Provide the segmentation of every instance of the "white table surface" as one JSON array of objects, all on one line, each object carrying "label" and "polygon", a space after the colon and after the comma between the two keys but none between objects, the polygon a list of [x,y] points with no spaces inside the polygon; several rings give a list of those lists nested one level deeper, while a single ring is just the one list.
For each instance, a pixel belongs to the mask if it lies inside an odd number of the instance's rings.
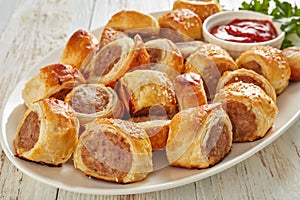
[{"label": "white table surface", "polygon": [[[274,142],[248,159],[233,167],[211,177],[183,186],[171,189],[148,193],[127,195],[94,195],[75,193],[56,188],[37,181],[20,172],[8,159],[0,146],[0,200],[9,199],[59,199],[63,200],[90,199],[96,200],[105,199],[182,199],[186,200],[195,199],[300,199],[300,119],[285,132],[285,133]],[[74,0],[70,1],[64,0],[0,0],[0,103],[1,109],[17,82],[37,63],[53,50],[65,44],[70,35],[79,28],[88,30],[92,30],[104,25],[113,14],[123,9],[132,9],[149,13],[159,11],[172,9],[173,0]],[[221,4],[226,5],[227,8],[240,6],[241,0],[221,0]],[[300,5],[299,0],[293,0]]]}]

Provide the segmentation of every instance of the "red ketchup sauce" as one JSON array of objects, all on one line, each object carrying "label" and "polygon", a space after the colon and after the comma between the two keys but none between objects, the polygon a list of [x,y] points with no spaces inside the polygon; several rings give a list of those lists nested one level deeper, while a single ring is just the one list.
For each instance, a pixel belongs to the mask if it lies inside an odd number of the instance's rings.
[{"label": "red ketchup sauce", "polygon": [[274,39],[278,36],[278,34],[274,26],[271,21],[267,20],[242,19],[236,19],[225,25],[218,25],[212,28],[210,31],[211,34],[220,39],[228,41],[244,43],[249,43],[262,42]]}]

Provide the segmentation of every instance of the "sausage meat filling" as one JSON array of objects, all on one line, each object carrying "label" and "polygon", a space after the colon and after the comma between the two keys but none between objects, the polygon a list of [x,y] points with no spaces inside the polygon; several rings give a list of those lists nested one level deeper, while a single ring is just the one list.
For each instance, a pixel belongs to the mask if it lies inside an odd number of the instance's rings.
[{"label": "sausage meat filling", "polygon": [[72,106],[75,111],[81,113],[90,114],[102,111],[106,109],[108,104],[109,104],[110,99],[109,98],[110,96],[107,91],[100,87],[94,87],[91,86],[87,87],[82,87],[81,90],[77,90],[74,94],[72,98]]},{"label": "sausage meat filling", "polygon": [[225,123],[223,120],[219,120],[218,123],[213,126],[210,130],[208,139],[206,144],[205,149],[208,153],[208,159],[219,161],[228,153],[231,147],[231,143],[230,138],[231,131],[228,126],[227,127]]},{"label": "sausage meat filling", "polygon": [[97,134],[92,130],[91,134],[87,135],[92,137],[85,139],[84,146],[81,151],[82,160],[85,165],[90,169],[104,176],[112,177],[119,180],[119,181],[123,180],[131,168],[131,164],[133,159],[130,151],[130,147],[128,143],[121,137],[115,134],[109,132],[105,132],[97,131]]},{"label": "sausage meat filling", "polygon": [[120,46],[110,45],[112,46],[107,46],[102,49],[97,56],[95,63],[94,74],[97,76],[103,76],[109,73],[116,63],[118,63],[121,58],[122,53],[122,49]]},{"label": "sausage meat filling", "polygon": [[237,102],[231,101],[233,102],[228,102],[226,105],[226,109],[233,126],[233,141],[235,142],[244,141],[250,139],[256,139],[256,137],[252,135],[257,131],[256,115],[251,111],[249,111],[245,105],[239,102]]},{"label": "sausage meat filling", "polygon": [[153,63],[159,63],[161,61],[162,57],[162,51],[164,50],[157,48],[147,48],[147,52],[149,53],[150,57],[150,62]]},{"label": "sausage meat filling", "polygon": [[241,65],[241,68],[243,68],[247,69],[252,70],[259,74],[262,74],[262,70],[260,65],[255,61],[250,61]]},{"label": "sausage meat filling", "polygon": [[17,144],[19,148],[24,150],[25,152],[31,150],[34,146],[38,140],[39,136],[40,128],[40,122],[38,116],[38,114],[34,112],[30,112],[28,116],[26,118],[21,128],[19,133],[19,137],[18,144]]}]

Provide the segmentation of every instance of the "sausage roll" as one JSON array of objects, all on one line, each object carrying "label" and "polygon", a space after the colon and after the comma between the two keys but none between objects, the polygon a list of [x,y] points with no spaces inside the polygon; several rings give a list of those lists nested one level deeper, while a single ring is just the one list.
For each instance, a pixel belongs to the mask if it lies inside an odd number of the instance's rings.
[{"label": "sausage roll", "polygon": [[59,166],[67,161],[71,156],[74,151],[78,141],[79,122],[75,116],[72,108],[67,104],[60,100],[52,98],[48,99],[43,99],[34,102],[31,108],[26,111],[22,121],[18,127],[16,136],[14,140],[14,145],[16,153],[16,156],[28,160],[52,166]]},{"label": "sausage roll", "polygon": [[222,11],[222,10],[217,1],[213,0],[198,1],[186,0],[175,0],[175,1],[173,5],[173,10],[178,9],[183,9],[183,8],[191,10],[194,12],[201,18],[202,22],[208,17],[211,15],[216,13]]},{"label": "sausage roll", "polygon": [[74,166],[89,176],[112,182],[127,183],[140,181],[146,178],[149,173],[153,170],[152,161],[152,150],[149,138],[145,130],[131,122],[117,119],[99,118],[87,124],[86,130],[81,135],[77,146],[73,156]]},{"label": "sausage roll", "polygon": [[290,80],[295,81],[300,81],[300,48],[298,47],[289,47],[285,49],[283,49],[283,53],[286,57],[290,67],[291,71],[291,73]]},{"label": "sausage roll", "polygon": [[205,104],[207,104],[207,100],[205,90],[203,84],[203,82],[200,75],[192,72],[190,72],[177,76],[175,80],[173,81],[177,100],[178,100],[179,110],[183,110],[188,108],[195,107]]},{"label": "sausage roll", "polygon": [[137,123],[150,121],[159,120],[169,120],[170,118],[170,116],[162,115],[158,116],[160,115],[151,115],[145,116],[147,115],[141,115],[143,116],[138,116],[130,118],[129,121],[131,121]]},{"label": "sausage roll", "polygon": [[159,31],[159,25],[156,19],[152,16],[148,14],[137,11],[131,10],[123,10],[113,15],[105,26],[105,27],[109,27],[119,31],[122,31],[129,34],[129,35],[133,35],[138,34],[142,36],[147,36],[158,35]]},{"label": "sausage roll", "polygon": [[179,167],[190,168],[206,168],[214,165],[224,158],[230,151],[232,146],[232,126],[229,118],[221,104],[208,104],[180,111],[180,112],[175,115],[171,121],[169,129],[169,136],[167,141],[166,150],[167,158],[170,164],[170,165]]},{"label": "sausage roll", "polygon": [[171,81],[167,78],[166,74],[158,71],[150,70],[137,70],[130,72],[126,73],[119,81],[117,85],[116,90],[118,94],[120,99],[129,113],[130,117],[143,116],[149,116],[147,115],[156,116],[170,116],[174,115],[177,111],[177,103],[175,95],[174,87]]},{"label": "sausage roll", "polygon": [[231,84],[229,83],[237,82],[241,81],[247,83],[252,83],[258,86],[264,90],[266,94],[272,98],[275,103],[276,103],[276,95],[275,91],[273,87],[265,77],[259,74],[252,70],[249,70],[241,68],[233,71],[229,71],[225,72],[219,81],[217,87],[217,91],[218,91],[226,85]]},{"label": "sausage roll", "polygon": [[140,122],[136,124],[141,127],[145,130],[149,137],[151,144],[153,152],[154,150],[158,150],[164,148],[166,145],[167,139],[168,137],[170,120],[148,120],[150,121]]},{"label": "sausage roll", "polygon": [[186,42],[180,42],[176,43],[176,45],[179,50],[182,54],[182,57],[183,55],[184,59],[186,59],[202,45],[205,43],[202,41],[190,41]]},{"label": "sausage roll", "polygon": [[202,21],[199,16],[192,11],[188,9],[177,9],[166,13],[161,16],[158,20],[161,29],[160,30],[160,35],[165,38],[167,38],[173,41],[174,42],[180,42],[197,40],[201,40],[202,38]]},{"label": "sausage roll", "polygon": [[84,30],[81,30],[81,29],[72,34],[72,35],[67,42],[62,55],[60,63],[71,65],[72,65],[79,69],[81,66],[85,58],[96,48],[99,43],[98,39],[92,34]]},{"label": "sausage roll", "polygon": [[219,80],[225,71],[230,71],[238,69],[237,65],[228,52],[217,45],[213,44],[203,44],[193,53],[188,57],[186,61],[185,66],[186,67],[185,72],[192,72],[200,74],[203,80],[206,93],[208,100],[213,99],[215,92],[217,84]]},{"label": "sausage roll", "polygon": [[115,30],[111,28],[107,27],[105,28],[104,28],[101,34],[100,43],[101,47],[105,46],[106,45],[111,42],[124,37],[128,37],[124,32]]},{"label": "sausage roll", "polygon": [[272,98],[267,95],[260,87],[251,83],[235,82],[228,85],[223,88],[217,93],[215,97],[214,102],[221,102],[224,108],[228,114],[232,123],[233,129],[233,142],[244,142],[253,141],[260,138],[264,137],[272,125],[278,112],[278,109]]},{"label": "sausage roll", "polygon": [[91,59],[86,61],[84,65],[80,69],[80,70],[89,83],[101,83],[113,87],[118,79],[123,76],[126,72],[135,68],[141,66],[150,62],[150,57],[147,51],[144,46],[142,39],[137,34],[134,39],[134,40],[128,37],[124,37],[116,40],[108,44],[102,48],[96,51]]},{"label": "sausage roll", "polygon": [[26,83],[22,92],[22,96],[24,100],[27,107],[31,106],[32,102],[40,99],[52,97],[62,100],[64,100],[65,96],[69,92],[77,85],[85,83],[85,80],[81,73],[74,67],[70,65],[57,64],[53,64],[44,67],[40,69],[39,73],[33,77]]},{"label": "sausage roll", "polygon": [[150,56],[151,67],[149,68],[151,69],[159,71],[165,72],[172,81],[176,76],[184,71],[184,59],[181,53],[175,44],[171,41],[165,38],[159,38],[161,39],[157,39],[149,41],[145,43],[145,46]]},{"label": "sausage roll", "polygon": [[281,50],[270,46],[257,46],[251,48],[247,51],[243,53],[237,58],[236,63],[238,64],[239,68],[243,68],[250,69],[264,76],[271,84],[274,88],[277,95],[283,92],[286,87],[288,86],[291,73],[290,67],[286,58],[283,54]]},{"label": "sausage roll", "polygon": [[111,88],[101,84],[83,84],[74,88],[65,98],[65,102],[71,105],[75,112],[75,113],[79,120],[81,124],[85,124],[97,118],[121,118],[123,115],[123,107],[117,96],[116,92]]}]

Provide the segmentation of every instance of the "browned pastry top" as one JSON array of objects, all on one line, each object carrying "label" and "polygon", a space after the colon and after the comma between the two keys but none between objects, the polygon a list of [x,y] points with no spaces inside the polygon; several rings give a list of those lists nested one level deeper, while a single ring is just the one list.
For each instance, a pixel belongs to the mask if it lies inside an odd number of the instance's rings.
[{"label": "browned pastry top", "polygon": [[52,64],[54,65],[49,65],[41,69],[40,70],[42,78],[41,76],[41,78],[46,80],[46,86],[49,87],[57,85],[61,85],[65,82],[71,81],[73,80],[77,80],[81,82],[85,82],[83,77],[79,71],[76,68],[69,65],[59,64]]}]

